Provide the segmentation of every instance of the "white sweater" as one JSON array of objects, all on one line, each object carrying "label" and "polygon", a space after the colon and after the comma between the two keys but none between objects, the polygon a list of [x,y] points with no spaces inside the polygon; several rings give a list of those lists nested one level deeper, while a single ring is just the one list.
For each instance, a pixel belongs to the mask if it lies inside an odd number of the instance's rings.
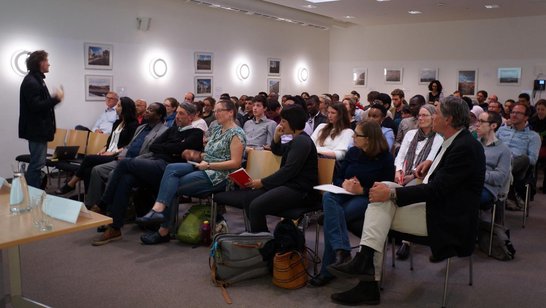
[{"label": "white sweater", "polygon": [[350,145],[353,141],[352,139],[354,131],[349,128],[345,129],[337,136],[333,139],[329,136],[323,141],[323,146],[319,146],[318,141],[318,137],[322,129],[328,124],[322,123],[317,126],[311,137],[317,148],[317,152],[320,153],[324,151],[333,151],[335,154],[337,160],[342,160],[344,157]]}]

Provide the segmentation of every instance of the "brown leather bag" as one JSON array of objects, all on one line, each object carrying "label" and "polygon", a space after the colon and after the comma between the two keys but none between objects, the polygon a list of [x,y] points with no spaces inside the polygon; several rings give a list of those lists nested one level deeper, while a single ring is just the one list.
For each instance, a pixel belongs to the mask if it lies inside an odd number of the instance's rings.
[{"label": "brown leather bag", "polygon": [[273,284],[280,288],[289,289],[297,289],[305,286],[308,280],[307,265],[307,261],[304,255],[297,251],[291,251],[283,254],[276,253],[273,262]]}]

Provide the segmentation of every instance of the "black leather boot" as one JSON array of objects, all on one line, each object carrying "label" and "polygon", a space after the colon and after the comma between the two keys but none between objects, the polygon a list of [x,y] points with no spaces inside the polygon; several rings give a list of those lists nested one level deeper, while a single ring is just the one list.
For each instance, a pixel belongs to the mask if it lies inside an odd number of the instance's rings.
[{"label": "black leather boot", "polygon": [[336,250],[336,256],[335,261],[330,265],[334,266],[338,266],[345,263],[349,262],[351,259],[351,255],[350,251],[342,250],[344,249],[338,249],[340,250]]},{"label": "black leather boot", "polygon": [[353,259],[349,262],[339,265],[335,266],[331,265],[328,267],[328,271],[335,276],[339,276],[347,278],[358,278],[364,281],[375,281],[375,272],[373,260],[375,250],[367,246],[361,246],[361,251],[357,253]]},{"label": "black leather boot", "polygon": [[334,302],[345,305],[357,305],[361,304],[372,305],[378,305],[380,302],[380,295],[378,283],[377,281],[361,281],[358,285],[351,289],[347,291],[339,293],[335,293],[331,295],[331,298]]}]

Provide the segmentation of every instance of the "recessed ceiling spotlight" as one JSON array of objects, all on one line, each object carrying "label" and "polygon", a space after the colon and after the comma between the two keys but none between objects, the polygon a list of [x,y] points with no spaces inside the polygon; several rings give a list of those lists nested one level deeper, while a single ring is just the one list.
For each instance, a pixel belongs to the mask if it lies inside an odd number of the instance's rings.
[{"label": "recessed ceiling spotlight", "polygon": [[422,12],[417,10],[411,10],[407,12],[412,15],[422,14]]},{"label": "recessed ceiling spotlight", "polygon": [[495,9],[500,7],[499,5],[495,4],[487,4],[489,5],[484,5],[485,8],[490,9]]},{"label": "recessed ceiling spotlight", "polygon": [[375,0],[378,2],[388,2],[391,0]]},{"label": "recessed ceiling spotlight", "polygon": [[355,16],[347,15],[343,17],[346,19],[352,19],[357,18]]},{"label": "recessed ceiling spotlight", "polygon": [[312,9],[317,8],[317,6],[310,4],[308,4],[306,5],[301,6],[305,8]]},{"label": "recessed ceiling spotlight", "polygon": [[438,5],[436,6],[440,7],[444,6],[447,4],[440,2],[436,4]]},{"label": "recessed ceiling spotlight", "polygon": [[307,2],[316,3],[314,4],[319,3],[332,2],[336,2],[340,0],[306,0]]}]

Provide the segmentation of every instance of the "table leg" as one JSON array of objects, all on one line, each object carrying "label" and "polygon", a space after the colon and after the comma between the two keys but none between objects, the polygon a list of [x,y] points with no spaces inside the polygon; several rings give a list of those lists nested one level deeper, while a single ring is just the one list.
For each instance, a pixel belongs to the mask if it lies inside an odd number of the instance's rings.
[{"label": "table leg", "polygon": [[26,298],[22,296],[21,277],[21,269],[20,250],[20,246],[16,246],[14,247],[8,248],[8,263],[9,269],[10,289],[10,293],[11,305],[14,307],[50,307],[45,305]]}]

